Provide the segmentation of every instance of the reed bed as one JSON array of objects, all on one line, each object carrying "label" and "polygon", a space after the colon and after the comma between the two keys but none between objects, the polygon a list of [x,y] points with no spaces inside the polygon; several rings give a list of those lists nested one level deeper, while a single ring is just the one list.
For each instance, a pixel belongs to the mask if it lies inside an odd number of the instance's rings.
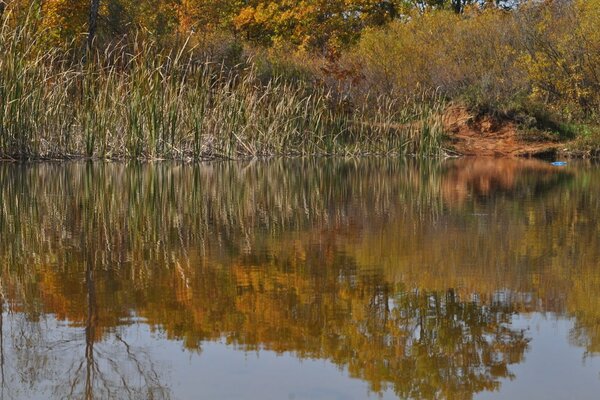
[{"label": "reed bed", "polygon": [[429,94],[411,97],[369,96],[359,102],[349,100],[322,86],[288,82],[275,77],[265,83],[260,81],[251,62],[229,70],[217,64],[199,61],[185,44],[175,51],[163,52],[151,41],[135,40],[88,56],[85,61],[74,61],[73,53],[66,50],[47,48],[28,22],[14,29],[5,23],[0,29],[0,118],[0,157],[18,159],[78,158],[149,159],[230,159],[281,156],[394,154],[440,155],[441,151],[441,114],[443,102],[440,96]]}]

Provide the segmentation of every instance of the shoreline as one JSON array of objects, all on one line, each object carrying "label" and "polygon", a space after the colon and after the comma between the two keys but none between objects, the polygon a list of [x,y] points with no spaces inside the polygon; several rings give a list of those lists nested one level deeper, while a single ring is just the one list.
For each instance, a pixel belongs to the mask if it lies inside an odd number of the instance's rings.
[{"label": "shoreline", "polygon": [[558,150],[552,153],[509,155],[465,154],[444,150],[444,155],[423,155],[395,153],[391,154],[366,153],[358,154],[323,154],[301,155],[278,155],[231,158],[226,157],[188,158],[161,158],[139,157],[94,157],[82,156],[13,158],[0,156],[0,164],[20,164],[53,163],[88,162],[96,163],[100,162],[109,163],[128,163],[132,162],[144,164],[161,163],[177,163],[186,164],[232,162],[259,162],[275,160],[326,159],[383,159],[387,158],[427,160],[472,159],[527,160],[552,161],[568,160],[587,161],[600,161],[600,151],[593,154],[587,154],[581,151],[571,150]]}]

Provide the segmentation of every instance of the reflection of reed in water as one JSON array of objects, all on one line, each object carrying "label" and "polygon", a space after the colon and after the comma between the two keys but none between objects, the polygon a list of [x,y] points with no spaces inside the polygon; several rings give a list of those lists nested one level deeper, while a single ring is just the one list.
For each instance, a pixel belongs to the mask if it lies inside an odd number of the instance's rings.
[{"label": "reflection of reed in water", "polygon": [[[132,247],[144,243],[157,243],[173,248],[216,239],[238,248],[253,231],[269,232],[274,235],[291,230],[315,226],[324,227],[349,225],[354,220],[360,222],[363,215],[372,214],[381,220],[385,215],[403,213],[409,208],[419,207],[428,214],[442,206],[434,192],[438,176],[422,172],[424,168],[403,162],[330,162],[322,164],[311,161],[272,162],[267,165],[218,163],[194,168],[173,164],[156,166],[71,164],[67,166],[45,165],[26,167],[5,167],[1,169],[3,209],[0,221],[3,242],[12,244],[2,248],[16,254],[28,254],[25,241],[31,241],[29,248],[44,250],[44,254],[52,253],[51,249],[38,247],[52,243],[59,247],[90,245],[97,249],[105,249],[102,257],[114,257],[122,251],[133,251]],[[110,264],[122,262],[118,259],[104,259]],[[160,250],[148,247],[147,252]]]}]

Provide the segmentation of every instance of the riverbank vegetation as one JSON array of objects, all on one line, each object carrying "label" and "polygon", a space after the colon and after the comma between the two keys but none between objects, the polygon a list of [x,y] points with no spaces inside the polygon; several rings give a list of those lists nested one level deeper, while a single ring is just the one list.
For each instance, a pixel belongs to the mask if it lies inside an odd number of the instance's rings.
[{"label": "riverbank vegetation", "polygon": [[450,104],[462,104],[475,116],[484,114],[514,123],[524,140],[546,139],[565,143],[565,147],[582,155],[595,155],[600,147],[599,115],[600,89],[600,0],[505,1],[417,0],[252,1],[154,0],[142,4],[125,0],[74,1],[54,0],[42,1],[0,0],[0,157],[5,158],[61,158],[76,157],[169,159],[236,158],[279,155],[442,154],[445,134],[444,111]]}]

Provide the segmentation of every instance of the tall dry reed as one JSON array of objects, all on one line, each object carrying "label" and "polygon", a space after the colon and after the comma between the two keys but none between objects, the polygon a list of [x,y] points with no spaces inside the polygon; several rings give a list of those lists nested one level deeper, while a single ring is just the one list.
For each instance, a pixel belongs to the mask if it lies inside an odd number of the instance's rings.
[{"label": "tall dry reed", "polygon": [[0,28],[0,124],[0,157],[20,159],[87,157],[102,158],[172,159],[241,158],[280,156],[392,154],[440,154],[442,129],[440,119],[443,104],[439,95],[398,99],[391,96],[369,97],[358,105],[337,97],[328,89],[314,85],[291,83],[275,77],[265,84],[259,81],[252,63],[229,70],[209,62],[199,62],[193,55],[195,51],[184,46],[164,53],[151,41],[135,40],[96,54],[84,61],[73,61],[72,51],[47,48],[31,22],[13,28],[6,22]]}]

